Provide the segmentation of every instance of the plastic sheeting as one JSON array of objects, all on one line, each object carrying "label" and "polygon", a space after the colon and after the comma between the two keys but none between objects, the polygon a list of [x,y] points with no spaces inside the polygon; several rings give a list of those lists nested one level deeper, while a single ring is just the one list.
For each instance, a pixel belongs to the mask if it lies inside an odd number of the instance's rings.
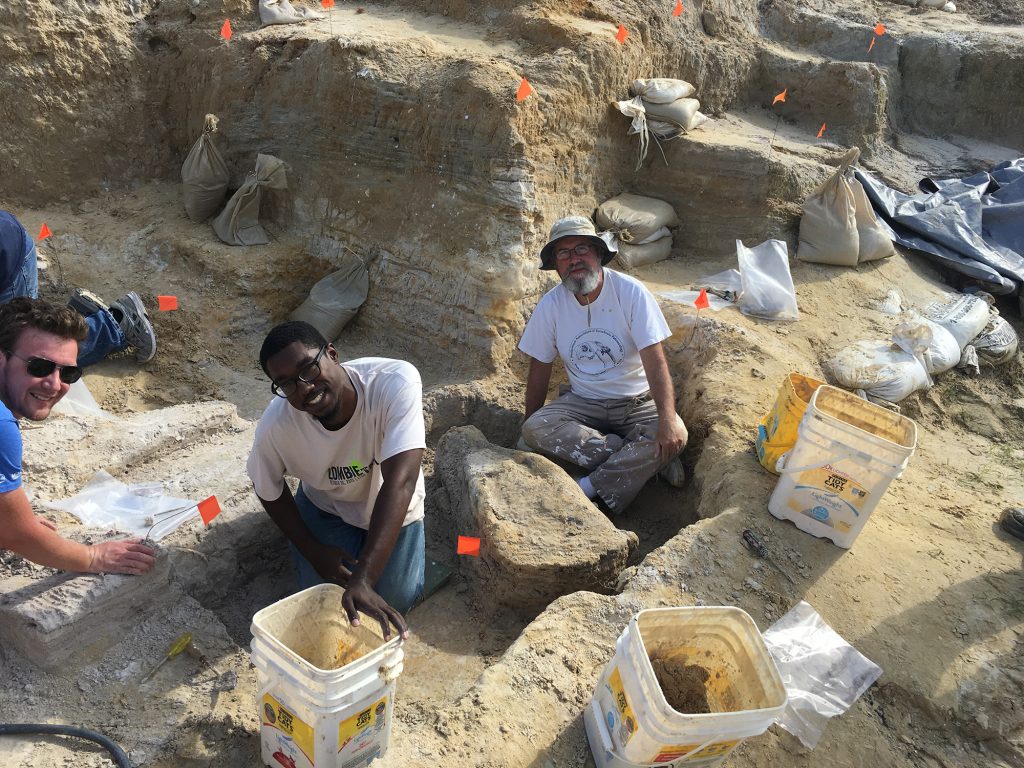
[{"label": "plastic sheeting", "polygon": [[892,189],[861,169],[855,171],[883,225],[890,230],[893,240],[899,244],[920,251],[946,267],[978,281],[993,294],[1020,294],[1024,276],[1024,158],[1018,158],[965,178],[940,180],[927,178],[920,183],[921,193],[911,196]]}]

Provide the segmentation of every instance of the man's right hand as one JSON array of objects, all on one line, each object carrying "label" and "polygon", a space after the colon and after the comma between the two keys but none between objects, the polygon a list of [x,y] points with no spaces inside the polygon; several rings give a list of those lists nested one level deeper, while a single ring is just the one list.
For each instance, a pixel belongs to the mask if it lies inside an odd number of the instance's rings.
[{"label": "man's right hand", "polygon": [[149,571],[155,565],[155,550],[144,544],[138,539],[129,539],[125,540],[111,541],[89,546],[91,559],[89,568],[89,572],[98,573],[108,573],[137,575]]},{"label": "man's right hand", "polygon": [[356,560],[346,551],[339,548],[321,545],[315,557],[309,560],[319,575],[326,581],[337,584],[346,588],[352,572],[351,568],[355,566]]}]

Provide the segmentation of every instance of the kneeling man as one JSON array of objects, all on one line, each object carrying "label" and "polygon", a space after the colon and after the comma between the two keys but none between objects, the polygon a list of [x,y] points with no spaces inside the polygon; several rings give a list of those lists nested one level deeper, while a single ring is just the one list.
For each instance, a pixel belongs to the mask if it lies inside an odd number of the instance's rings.
[{"label": "kneeling man", "polygon": [[[347,588],[342,602],[352,624],[357,625],[359,611],[380,621],[385,637],[390,636],[389,621],[406,637],[406,625],[401,614],[407,612],[422,592],[425,560],[423,523],[425,490],[421,462],[425,441],[421,379],[415,367],[404,361],[368,357],[341,363],[337,351],[311,324],[289,321],[273,328],[261,346],[260,363],[276,396],[260,419],[247,469],[260,502],[291,543],[300,589],[329,581]],[[284,476],[300,479],[299,489],[293,497]]]},{"label": "kneeling man", "polygon": [[[684,449],[688,431],[676,412],[674,390],[661,342],[672,335],[653,295],[635,278],[604,268],[614,255],[589,219],[575,215],[556,222],[541,253],[541,270],[555,269],[562,281],[542,297],[526,326],[518,348],[531,358],[526,390],[523,440],[534,450],[573,463],[590,472],[578,481],[588,498],[600,497],[614,513],[623,512],[648,480]],[[561,356],[571,384],[570,391],[544,406],[554,357]]]}]

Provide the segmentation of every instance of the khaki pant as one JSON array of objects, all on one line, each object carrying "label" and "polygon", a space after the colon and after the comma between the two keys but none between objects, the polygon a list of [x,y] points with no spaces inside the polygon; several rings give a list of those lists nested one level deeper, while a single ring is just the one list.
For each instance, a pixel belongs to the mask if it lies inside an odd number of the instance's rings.
[{"label": "khaki pant", "polygon": [[600,497],[613,512],[622,512],[636,496],[645,483],[672,457],[658,458],[656,439],[658,424],[657,409],[649,394],[622,399],[592,400],[567,392],[531,415],[522,426],[522,437],[526,444],[540,453],[570,462],[589,471],[590,481]]}]

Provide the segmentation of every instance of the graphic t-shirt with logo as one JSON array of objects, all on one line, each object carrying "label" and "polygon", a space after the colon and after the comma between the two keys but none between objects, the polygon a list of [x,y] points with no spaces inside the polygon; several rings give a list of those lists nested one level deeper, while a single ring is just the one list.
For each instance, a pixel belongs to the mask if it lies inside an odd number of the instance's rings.
[{"label": "graphic t-shirt with logo", "polygon": [[[311,415],[293,408],[284,398],[275,397],[261,417],[246,468],[258,496],[270,500],[278,499],[283,491],[285,475],[298,478],[308,499],[321,510],[337,515],[351,525],[368,529],[376,497],[382,485],[380,463],[407,450],[425,448],[425,431],[422,407],[422,383],[416,367],[407,362],[381,358],[363,358],[341,363],[357,393],[356,409],[348,423],[339,430],[328,431]],[[422,519],[425,493],[422,467],[403,526]]]},{"label": "graphic t-shirt with logo", "polygon": [[0,402],[0,493],[6,493],[21,487],[23,445],[17,421],[6,405]]},{"label": "graphic t-shirt with logo", "polygon": [[615,399],[637,396],[647,391],[649,387],[638,351],[667,338],[672,334],[653,295],[635,278],[604,268],[604,282],[599,297],[588,306],[584,305],[561,283],[542,296],[528,322],[518,347],[521,351],[543,363],[550,363],[559,355],[563,360],[574,394],[588,399]]}]

